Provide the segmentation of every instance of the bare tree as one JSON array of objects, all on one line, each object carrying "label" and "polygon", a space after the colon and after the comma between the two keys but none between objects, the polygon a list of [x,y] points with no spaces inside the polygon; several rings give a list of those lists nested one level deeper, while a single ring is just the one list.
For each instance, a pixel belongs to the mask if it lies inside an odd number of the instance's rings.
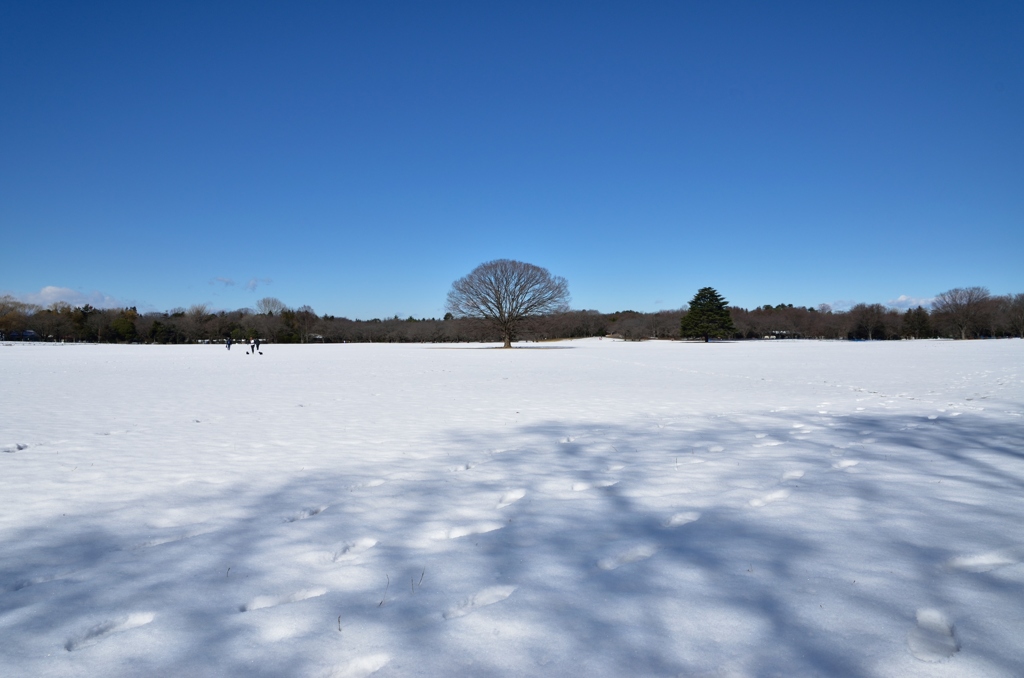
[{"label": "bare tree", "polygon": [[314,310],[309,305],[304,305],[295,312],[294,318],[294,322],[300,338],[300,343],[307,343],[311,334],[319,319]]},{"label": "bare tree", "polygon": [[501,259],[481,264],[466,276],[454,282],[447,297],[446,310],[457,317],[486,319],[501,332],[505,348],[510,348],[519,324],[527,317],[567,311],[569,298],[568,283],[564,278],[552,275],[544,268],[514,260]]},{"label": "bare tree", "polygon": [[110,324],[112,320],[112,312],[108,309],[92,309],[86,318],[86,325],[90,333],[96,342],[108,341],[111,335]]},{"label": "bare tree", "polygon": [[73,308],[65,301],[55,301],[48,308],[36,312],[34,316],[44,340],[52,338],[55,342],[62,340],[70,333],[71,325],[70,319]]},{"label": "bare tree", "polygon": [[984,287],[970,287],[968,288],[955,288],[937,295],[932,305],[934,311],[945,317],[956,329],[960,334],[960,339],[966,339],[969,331],[982,324],[990,295],[989,290]]},{"label": "bare tree", "polygon": [[1005,310],[1008,320],[1009,329],[1020,338],[1024,339],[1024,292],[1006,296]]},{"label": "bare tree", "polygon": [[192,305],[185,313],[183,323],[187,338],[190,342],[201,338],[203,328],[208,318],[209,312],[209,308],[206,303]]},{"label": "bare tree", "polygon": [[882,317],[885,308],[878,304],[857,303],[847,311],[849,326],[848,338],[872,340],[882,338],[878,335],[883,333]]},{"label": "bare tree", "polygon": [[265,297],[256,302],[256,311],[258,314],[269,315],[279,315],[288,307],[281,301],[274,297]]},{"label": "bare tree", "polygon": [[266,297],[256,301],[256,316],[251,321],[256,335],[267,341],[279,341],[279,332],[283,326],[283,314],[288,308],[282,301],[274,297]]}]

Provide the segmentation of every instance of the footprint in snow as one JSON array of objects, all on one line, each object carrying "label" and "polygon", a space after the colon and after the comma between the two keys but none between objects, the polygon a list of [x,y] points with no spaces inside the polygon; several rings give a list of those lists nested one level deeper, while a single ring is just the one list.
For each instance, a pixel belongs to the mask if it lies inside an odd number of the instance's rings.
[{"label": "footprint in snow", "polygon": [[455,539],[476,534],[482,534],[497,530],[505,527],[505,523],[493,522],[481,522],[469,525],[458,526],[433,532],[429,536],[435,540]]},{"label": "footprint in snow", "polygon": [[362,538],[352,541],[345,542],[331,550],[324,550],[308,552],[299,557],[300,562],[317,566],[329,566],[354,560],[378,544],[378,540],[371,538]]},{"label": "footprint in snow", "polygon": [[320,506],[322,507],[305,509],[291,516],[285,518],[283,521],[289,523],[307,519],[320,514],[328,508],[328,506]]},{"label": "footprint in snow", "polygon": [[363,488],[368,488],[377,487],[383,485],[386,481],[383,479],[373,479],[363,483],[352,485],[347,488],[350,492]]},{"label": "footprint in snow", "polygon": [[803,470],[791,470],[785,472],[782,476],[782,481],[794,480],[799,479],[803,477],[805,473]]},{"label": "footprint in snow", "polygon": [[327,588],[317,587],[316,588],[304,589],[285,596],[259,596],[244,604],[239,607],[239,612],[245,612],[257,610],[300,601],[321,596],[327,593]]},{"label": "footprint in snow", "polygon": [[372,538],[361,538],[354,541],[344,543],[340,548],[332,553],[331,561],[335,563],[353,559],[363,553],[377,545],[378,541]]},{"label": "footprint in snow", "polygon": [[986,553],[955,557],[947,561],[947,565],[952,568],[968,572],[978,573],[987,572],[1000,567],[1017,564],[1019,560],[1008,553],[999,551],[993,551]]},{"label": "footprint in snow", "polygon": [[582,481],[574,483],[571,488],[573,492],[580,492],[595,488],[607,488],[615,485],[619,482],[617,480],[611,481],[586,482]]},{"label": "footprint in snow", "polygon": [[516,590],[517,586],[506,585],[485,588],[476,594],[444,612],[442,617],[446,620],[461,617],[469,614],[481,607],[488,606],[500,602],[506,599]]},{"label": "footprint in snow", "polygon": [[0,593],[6,593],[19,591],[29,587],[54,581],[70,577],[72,573],[65,573],[61,574],[51,574],[33,577],[32,578],[16,580],[5,587],[0,589]]},{"label": "footprint in snow", "polygon": [[146,612],[142,613],[135,613],[122,617],[101,622],[93,626],[80,635],[67,640],[64,646],[67,651],[73,651],[96,643],[111,635],[133,629],[151,623],[155,617],[155,613]]},{"label": "footprint in snow", "polygon": [[386,654],[375,654],[357,658],[343,665],[336,667],[325,678],[365,678],[378,671],[390,662],[390,657]]},{"label": "footprint in snow", "polygon": [[651,544],[642,544],[608,557],[599,560],[597,564],[600,569],[605,570],[613,570],[627,564],[644,560],[649,558],[657,552],[657,547]]},{"label": "footprint in snow", "polygon": [[787,499],[790,495],[790,491],[785,489],[781,489],[772,492],[760,498],[750,499],[749,504],[753,507],[762,507],[770,503]]},{"label": "footprint in snow", "polygon": [[504,493],[500,498],[496,508],[503,508],[516,502],[523,498],[526,494],[526,489],[516,489]]},{"label": "footprint in snow", "polygon": [[155,537],[139,544],[133,547],[139,549],[146,548],[150,548],[166,544],[183,541],[212,532],[213,530],[209,528],[186,531],[159,537]]},{"label": "footprint in snow", "polygon": [[910,651],[917,659],[928,662],[938,662],[950,657],[960,650],[960,645],[956,637],[954,626],[950,620],[939,610],[928,608],[922,608],[916,612],[917,626],[908,633],[907,641]]},{"label": "footprint in snow", "polygon": [[674,514],[664,521],[663,524],[666,527],[676,527],[697,521],[701,516],[700,512],[692,511],[687,512],[682,512]]},{"label": "footprint in snow", "polygon": [[843,459],[836,462],[831,465],[834,469],[847,471],[851,469],[859,464],[858,460],[847,459]]}]

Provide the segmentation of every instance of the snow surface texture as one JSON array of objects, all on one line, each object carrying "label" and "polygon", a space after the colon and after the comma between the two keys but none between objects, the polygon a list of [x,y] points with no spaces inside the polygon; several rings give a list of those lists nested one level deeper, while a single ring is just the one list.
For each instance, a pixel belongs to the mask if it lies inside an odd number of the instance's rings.
[{"label": "snow surface texture", "polygon": [[1024,675],[1024,341],[638,343],[586,340],[498,350],[476,346],[384,345],[267,346],[262,357],[219,347],[0,345],[0,676],[719,676],[984,677]]}]

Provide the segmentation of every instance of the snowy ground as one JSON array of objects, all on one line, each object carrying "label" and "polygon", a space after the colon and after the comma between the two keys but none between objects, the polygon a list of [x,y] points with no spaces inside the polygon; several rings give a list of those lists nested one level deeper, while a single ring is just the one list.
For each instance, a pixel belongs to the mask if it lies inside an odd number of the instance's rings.
[{"label": "snowy ground", "polygon": [[0,675],[7,676],[504,676],[1021,676],[1024,660],[1024,342],[882,342],[634,343],[586,340],[503,351],[473,346],[389,345],[266,346],[261,357],[221,346],[0,346]]}]

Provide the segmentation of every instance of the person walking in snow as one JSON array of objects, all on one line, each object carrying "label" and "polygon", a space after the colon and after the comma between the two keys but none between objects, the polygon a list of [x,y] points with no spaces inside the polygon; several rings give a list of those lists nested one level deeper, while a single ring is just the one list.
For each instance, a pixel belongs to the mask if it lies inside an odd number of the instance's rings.
[{"label": "person walking in snow", "polygon": [[260,343],[260,341],[258,337],[254,339],[255,345],[255,351],[259,351]]},{"label": "person walking in snow", "polygon": [[232,344],[232,340],[229,336],[226,340],[226,347],[229,352]]}]

